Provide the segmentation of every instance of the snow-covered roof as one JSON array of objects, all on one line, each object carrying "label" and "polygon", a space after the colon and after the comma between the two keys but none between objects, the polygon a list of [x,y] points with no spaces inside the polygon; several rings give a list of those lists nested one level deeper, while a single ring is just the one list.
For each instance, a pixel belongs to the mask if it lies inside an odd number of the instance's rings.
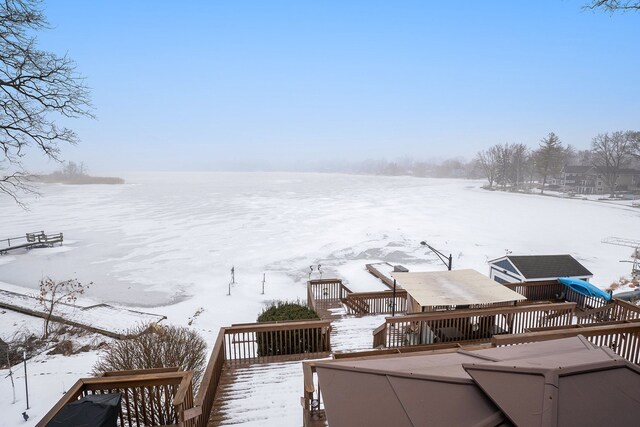
[{"label": "snow-covered roof", "polygon": [[465,305],[478,304],[488,304],[502,302],[526,300],[526,298],[517,292],[513,291],[476,271],[471,269],[464,269],[441,272],[395,272],[391,274],[400,286],[407,291],[416,302],[421,306]]}]

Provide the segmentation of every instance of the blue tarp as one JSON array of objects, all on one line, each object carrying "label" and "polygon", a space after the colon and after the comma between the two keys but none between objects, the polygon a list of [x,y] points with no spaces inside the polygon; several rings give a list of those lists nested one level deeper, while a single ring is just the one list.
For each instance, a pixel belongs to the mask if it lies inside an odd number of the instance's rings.
[{"label": "blue tarp", "polygon": [[611,295],[601,289],[590,283],[586,281],[577,279],[569,278],[559,278],[558,280],[563,284],[573,290],[583,295],[588,296],[602,298],[608,301],[612,300],[611,299]]}]

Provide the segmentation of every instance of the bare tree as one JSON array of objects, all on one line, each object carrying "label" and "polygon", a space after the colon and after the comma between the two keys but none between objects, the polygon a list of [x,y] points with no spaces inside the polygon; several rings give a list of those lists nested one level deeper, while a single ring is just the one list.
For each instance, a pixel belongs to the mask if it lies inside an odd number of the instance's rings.
[{"label": "bare tree", "polygon": [[476,159],[477,164],[483,172],[489,183],[489,188],[492,188],[493,184],[497,178],[498,172],[498,162],[499,154],[495,145],[487,150],[485,150],[478,152]]},{"label": "bare tree", "polygon": [[[93,367],[93,374],[100,375],[109,371],[132,370],[142,370],[156,368],[178,368],[184,371],[193,371],[194,394],[198,388],[206,367],[207,355],[207,343],[196,331],[186,327],[169,325],[164,326],[156,324],[149,325],[139,324],[127,332],[129,338],[122,340],[115,340],[105,349],[100,358]],[[161,387],[156,391],[160,396],[156,399],[142,399],[140,405],[122,404],[122,411],[125,418],[135,416],[140,420],[140,425],[176,425],[179,421],[171,405],[162,405],[166,400],[171,401],[170,390]],[[124,391],[123,402],[136,402],[136,390],[131,388]]]},{"label": "bare tree", "polygon": [[512,145],[511,176],[512,181],[517,189],[524,180],[526,171],[527,163],[529,155],[529,150],[527,146],[523,144],[519,143]]},{"label": "bare tree", "polygon": [[608,133],[600,134],[593,138],[592,143],[593,163],[608,189],[612,198],[615,197],[616,187],[619,174],[621,169],[629,165],[631,161],[634,141],[634,132],[629,131],[625,132],[613,132],[610,136]]},{"label": "bare tree", "polygon": [[633,155],[635,159],[640,160],[640,132],[638,131],[630,131],[630,137],[632,140],[632,155]]},{"label": "bare tree", "polygon": [[497,173],[496,182],[501,185],[503,190],[506,189],[507,184],[511,183],[511,179],[510,172],[511,174],[512,149],[512,145],[508,143],[503,144],[498,144],[493,147],[497,154]]},{"label": "bare tree", "polygon": [[75,144],[78,140],[74,131],[56,124],[55,117],[74,118],[85,116],[92,117],[89,93],[83,79],[76,71],[75,63],[69,58],[39,49],[34,32],[49,28],[41,7],[41,0],[5,0],[0,3],[0,112],[0,191],[19,201],[18,196],[22,191],[30,191],[22,161],[28,151],[38,151],[52,159],[59,160],[59,143]]},{"label": "bare tree", "polygon": [[48,339],[50,322],[55,308],[64,303],[72,303],[76,301],[78,296],[84,294],[85,291],[92,283],[88,285],[83,285],[76,279],[70,279],[65,281],[57,282],[49,277],[45,277],[40,281],[39,294],[37,298],[39,304],[46,310],[46,314],[42,339]]},{"label": "bare tree", "polygon": [[618,11],[640,11],[640,0],[592,0],[583,7],[586,9],[596,10],[599,9],[604,10],[612,13]]},{"label": "bare tree", "polygon": [[543,179],[541,191],[543,195],[546,182],[548,177],[559,173],[562,167],[564,155],[564,150],[561,142],[556,134],[552,132],[542,139],[539,147],[535,154],[535,160],[537,172]]}]

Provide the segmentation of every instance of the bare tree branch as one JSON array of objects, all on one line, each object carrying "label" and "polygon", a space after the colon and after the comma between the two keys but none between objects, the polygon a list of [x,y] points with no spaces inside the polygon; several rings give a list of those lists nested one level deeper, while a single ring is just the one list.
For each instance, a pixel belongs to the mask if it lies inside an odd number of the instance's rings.
[{"label": "bare tree branch", "polygon": [[640,0],[593,0],[584,6],[583,5],[583,9],[595,10],[599,9],[607,11],[611,13],[618,11],[626,12],[629,11],[640,11]]},{"label": "bare tree branch", "polygon": [[70,58],[38,49],[36,38],[30,35],[35,30],[48,29],[48,23],[41,10],[41,0],[2,0],[0,6],[0,163],[5,163],[5,170],[15,170],[0,176],[0,192],[7,194],[19,203],[19,194],[25,187],[22,162],[29,147],[33,147],[48,157],[59,161],[60,143],[75,144],[79,139],[73,130],[59,126],[55,120],[55,116],[67,118],[93,117],[89,94],[84,78],[77,73],[75,64]]}]

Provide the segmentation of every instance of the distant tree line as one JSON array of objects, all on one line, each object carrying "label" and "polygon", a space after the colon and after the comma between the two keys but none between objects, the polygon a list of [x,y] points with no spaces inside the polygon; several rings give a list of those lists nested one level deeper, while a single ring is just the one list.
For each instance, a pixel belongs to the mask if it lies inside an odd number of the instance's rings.
[{"label": "distant tree line", "polygon": [[621,171],[626,168],[640,166],[640,131],[619,131],[615,132],[599,134],[592,139],[591,148],[587,150],[577,150],[570,146],[564,146],[557,135],[552,132],[542,139],[537,147],[530,148],[523,144],[504,143],[495,145],[478,153],[475,160],[477,167],[488,181],[488,187],[515,190],[530,190],[537,184],[543,194],[549,179],[558,176],[566,165],[594,166],[610,191],[612,197],[615,196],[616,184]]},{"label": "distant tree line", "polygon": [[349,169],[350,172],[375,175],[398,176],[408,176],[442,178],[482,178],[483,174],[478,170],[475,161],[467,161],[462,158],[447,159],[442,161],[419,161],[408,158],[394,160],[367,160],[357,165],[352,165]]},{"label": "distant tree line", "polygon": [[88,175],[84,162],[77,163],[72,161],[67,162],[63,162],[61,169],[50,174],[46,175],[34,175],[30,177],[30,180],[34,182],[73,184],[124,184],[124,179],[116,177],[97,177]]}]

